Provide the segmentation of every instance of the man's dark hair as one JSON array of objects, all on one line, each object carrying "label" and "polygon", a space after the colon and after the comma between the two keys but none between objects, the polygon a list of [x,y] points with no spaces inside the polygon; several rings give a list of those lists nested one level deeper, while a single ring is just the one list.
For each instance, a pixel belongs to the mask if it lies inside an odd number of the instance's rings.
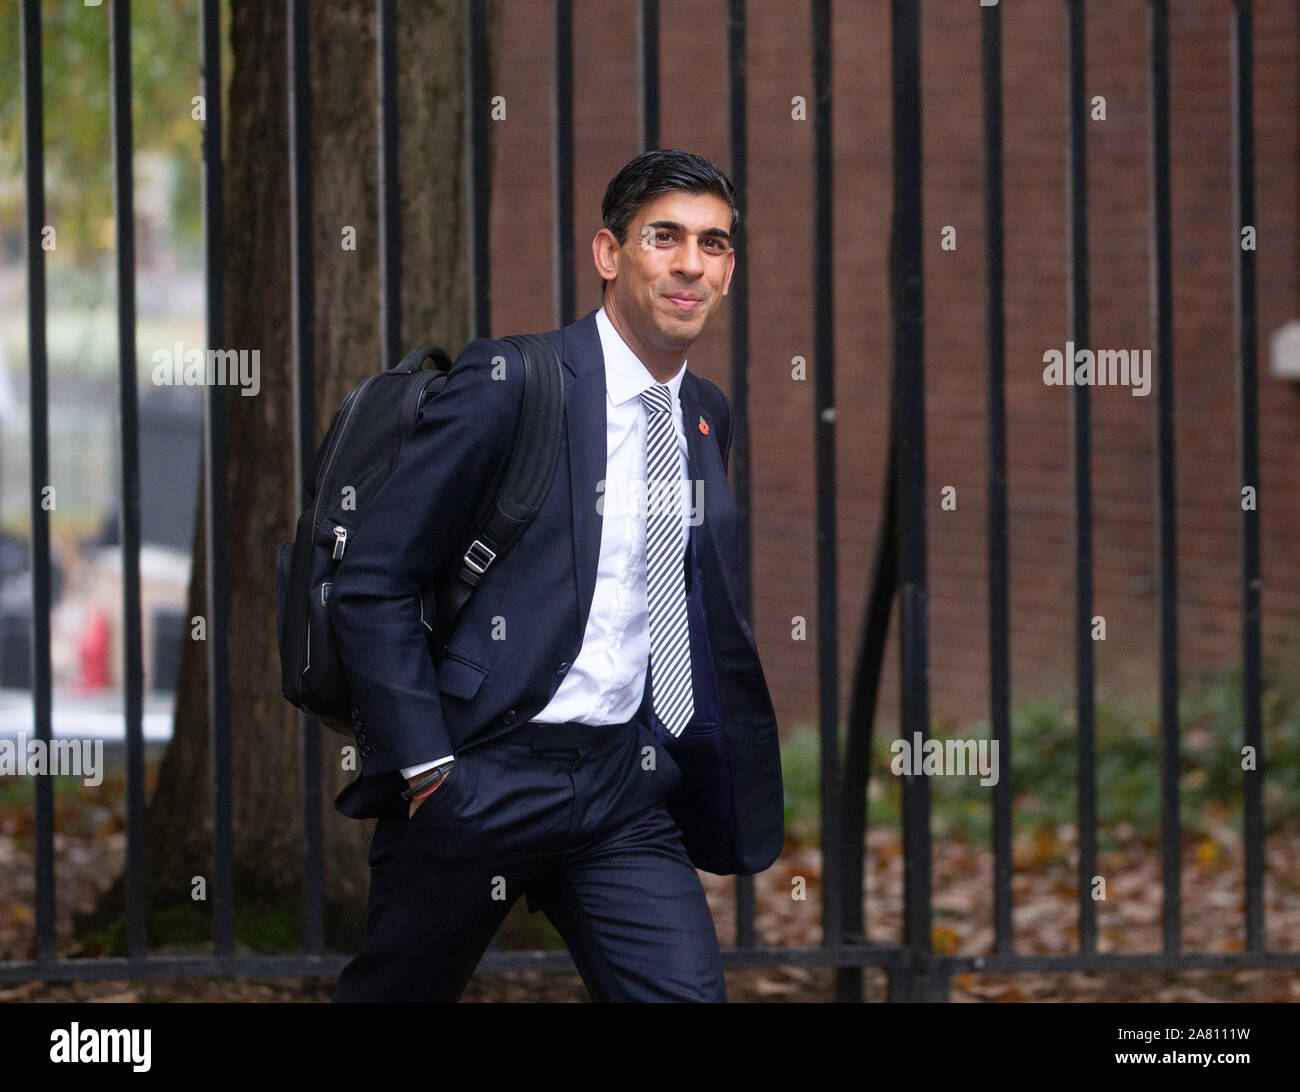
[{"label": "man's dark hair", "polygon": [[[740,213],[734,188],[727,175],[708,159],[680,149],[654,149],[642,153],[627,163],[609,183],[602,201],[603,226],[613,233],[620,247],[625,244],[631,219],[643,205],[667,193],[677,191],[716,196],[728,204],[732,215],[730,231],[734,239],[740,220]],[[602,278],[602,298],[608,282]]]}]

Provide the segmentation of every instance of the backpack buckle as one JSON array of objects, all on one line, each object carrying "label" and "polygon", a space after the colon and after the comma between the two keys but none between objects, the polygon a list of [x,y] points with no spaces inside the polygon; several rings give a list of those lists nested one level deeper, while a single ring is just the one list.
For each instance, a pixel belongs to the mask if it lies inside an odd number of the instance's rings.
[{"label": "backpack buckle", "polygon": [[463,557],[464,564],[477,574],[482,575],[497,555],[480,539],[476,539],[471,545]]}]

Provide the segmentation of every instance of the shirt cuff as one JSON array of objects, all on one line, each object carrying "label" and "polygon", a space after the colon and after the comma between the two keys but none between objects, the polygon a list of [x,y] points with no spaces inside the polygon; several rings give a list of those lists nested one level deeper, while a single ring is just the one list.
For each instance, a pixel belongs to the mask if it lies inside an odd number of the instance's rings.
[{"label": "shirt cuff", "polygon": [[454,760],[454,755],[446,755],[439,759],[409,767],[405,767],[401,768],[401,773],[404,778],[409,779],[414,776],[450,760]]}]

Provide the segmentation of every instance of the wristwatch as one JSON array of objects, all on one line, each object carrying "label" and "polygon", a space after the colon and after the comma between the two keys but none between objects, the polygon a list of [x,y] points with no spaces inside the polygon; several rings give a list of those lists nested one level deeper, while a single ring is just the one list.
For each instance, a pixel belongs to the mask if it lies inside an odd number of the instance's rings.
[{"label": "wristwatch", "polygon": [[447,776],[455,762],[455,758],[429,771],[421,779],[400,794],[403,799],[409,801],[414,795],[439,784]]}]

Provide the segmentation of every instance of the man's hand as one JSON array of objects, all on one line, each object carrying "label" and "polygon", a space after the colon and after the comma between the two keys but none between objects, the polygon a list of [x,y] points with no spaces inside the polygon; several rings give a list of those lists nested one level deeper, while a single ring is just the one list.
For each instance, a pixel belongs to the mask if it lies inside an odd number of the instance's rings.
[{"label": "man's hand", "polygon": [[[431,792],[417,799],[413,798],[410,802],[408,814],[408,819],[412,818],[419,807],[435,793],[443,787],[450,775],[450,770],[454,764],[454,760],[446,765],[446,772]],[[413,787],[417,782],[426,777],[429,771],[426,771],[408,778],[408,787]]]}]

